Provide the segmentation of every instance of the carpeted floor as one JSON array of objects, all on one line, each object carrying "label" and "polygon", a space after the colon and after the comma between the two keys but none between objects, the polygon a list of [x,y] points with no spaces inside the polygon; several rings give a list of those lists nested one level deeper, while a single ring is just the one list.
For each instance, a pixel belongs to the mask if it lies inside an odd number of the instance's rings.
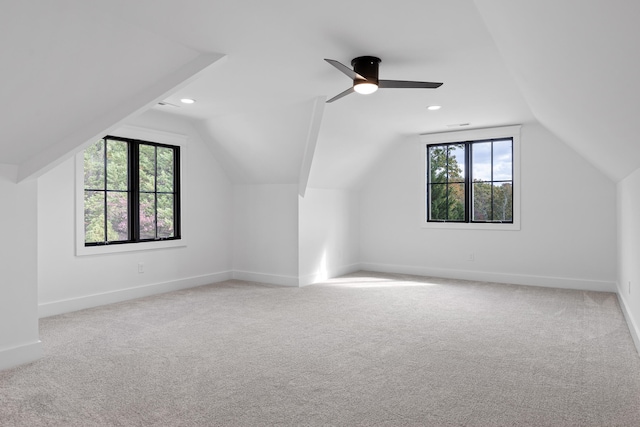
[{"label": "carpeted floor", "polygon": [[40,361],[0,373],[0,425],[9,426],[437,426],[640,426],[640,361],[614,294],[575,291],[361,272],[305,288],[286,288],[234,281],[160,295],[43,319],[40,326],[45,356]]}]

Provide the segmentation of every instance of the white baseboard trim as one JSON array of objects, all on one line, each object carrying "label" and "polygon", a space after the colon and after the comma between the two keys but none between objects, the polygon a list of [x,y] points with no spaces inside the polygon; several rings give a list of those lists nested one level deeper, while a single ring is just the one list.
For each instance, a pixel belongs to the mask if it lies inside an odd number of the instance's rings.
[{"label": "white baseboard trim", "polygon": [[640,355],[640,329],[637,323],[633,317],[629,309],[626,301],[620,289],[618,289],[617,295],[619,302],[620,306],[626,321],[637,351]]},{"label": "white baseboard trim", "polygon": [[292,276],[278,275],[263,273],[234,270],[232,274],[233,279],[255,282],[277,285],[282,286],[295,287],[299,287],[298,277]]},{"label": "white baseboard trim", "polygon": [[318,272],[305,275],[299,278],[299,286],[301,287],[311,285],[315,283],[321,282],[332,278],[344,275],[355,272],[361,270],[361,265],[358,263],[354,264],[342,266],[329,270],[331,271]]},{"label": "white baseboard trim", "polygon": [[99,306],[153,295],[172,291],[190,288],[232,279],[232,271],[222,272],[209,274],[142,286],[122,289],[103,293],[84,296],[39,304],[38,309],[38,313],[40,318],[66,313]]},{"label": "white baseboard trim", "polygon": [[35,361],[42,357],[42,350],[41,343],[39,340],[34,342],[4,349],[0,349],[0,371],[12,368],[17,366]]},{"label": "white baseboard trim", "polygon": [[447,278],[512,284],[567,289],[591,291],[608,292],[617,292],[617,288],[614,282],[591,280],[587,279],[567,278],[501,273],[465,270],[437,268],[418,266],[396,265],[365,262],[360,264],[361,269],[378,272],[394,273]]}]

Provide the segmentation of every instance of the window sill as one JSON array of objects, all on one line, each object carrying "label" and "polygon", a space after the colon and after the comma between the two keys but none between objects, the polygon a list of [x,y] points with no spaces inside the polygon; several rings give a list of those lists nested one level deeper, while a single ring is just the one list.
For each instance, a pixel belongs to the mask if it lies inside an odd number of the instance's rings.
[{"label": "window sill", "polygon": [[467,230],[480,230],[503,231],[520,231],[520,225],[516,223],[510,223],[506,224],[502,223],[462,223],[440,222],[422,222],[421,228],[428,229],[444,229]]},{"label": "window sill", "polygon": [[137,243],[90,246],[79,245],[76,249],[76,256],[85,256],[111,254],[128,252],[156,250],[172,248],[186,247],[187,245],[184,239],[177,240],[158,241]]}]

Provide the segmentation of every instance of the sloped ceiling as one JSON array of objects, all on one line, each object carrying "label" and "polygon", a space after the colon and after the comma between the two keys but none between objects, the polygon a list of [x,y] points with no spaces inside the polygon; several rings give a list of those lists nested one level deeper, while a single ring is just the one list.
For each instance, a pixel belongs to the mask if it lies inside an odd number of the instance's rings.
[{"label": "sloped ceiling", "polygon": [[520,90],[537,119],[612,179],[618,181],[640,167],[640,143],[636,124],[640,113],[640,57],[638,53],[640,38],[640,2],[624,0],[563,0],[512,1],[508,0],[475,0],[478,8]]},{"label": "sloped ceiling", "polygon": [[[2,71],[1,99],[12,100],[0,106],[4,124],[0,130],[0,163],[19,164],[25,176],[82,144],[106,122],[149,107],[161,99],[177,106],[153,106],[193,123],[235,183],[298,183],[310,125],[318,120],[313,105],[317,98],[329,98],[350,86],[350,80],[322,60],[329,57],[349,65],[351,58],[367,54],[381,57],[380,78],[439,81],[445,84],[437,90],[381,90],[369,96],[351,95],[324,107],[308,184],[315,187],[357,188],[366,174],[396,144],[405,143],[420,133],[447,131],[462,123],[472,128],[523,123],[537,119],[615,180],[639,166],[631,127],[638,108],[633,102],[640,87],[631,80],[639,71],[635,53],[637,7],[630,2],[573,1],[407,0],[385,2],[325,0],[321,2],[238,0],[61,0],[53,2],[26,0],[6,6],[0,16],[0,45],[10,60]],[[195,98],[197,103],[187,107],[178,101],[183,97]],[[428,112],[428,105],[442,105],[441,111]],[[226,58],[208,67],[222,55]]]},{"label": "sloped ceiling", "polygon": [[0,16],[0,50],[3,56],[0,72],[0,121],[0,163],[19,165],[19,176],[23,178],[46,167],[82,144],[136,112],[155,104],[154,98],[166,96],[168,92],[185,84],[200,71],[223,56],[202,53],[103,13],[80,0],[61,0],[54,2],[31,0],[22,0],[18,2],[4,2]]}]

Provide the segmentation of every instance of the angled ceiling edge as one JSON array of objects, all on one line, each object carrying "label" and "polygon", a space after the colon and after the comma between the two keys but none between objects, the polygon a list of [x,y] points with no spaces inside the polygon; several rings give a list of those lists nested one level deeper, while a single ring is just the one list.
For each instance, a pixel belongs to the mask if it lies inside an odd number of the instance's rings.
[{"label": "angled ceiling edge", "polygon": [[19,165],[18,176],[18,181],[33,179],[50,170],[88,144],[122,125],[127,119],[148,109],[175,91],[183,87],[192,81],[203,71],[226,57],[226,55],[217,53],[201,53],[197,57],[143,90],[133,95],[122,103],[119,107],[81,126],[73,132],[55,143],[51,146]]},{"label": "angled ceiling edge", "polygon": [[303,158],[301,164],[299,182],[299,196],[304,197],[307,189],[311,168],[313,163],[313,159],[322,121],[326,99],[325,95],[315,98],[311,115],[308,134],[307,136]]}]

